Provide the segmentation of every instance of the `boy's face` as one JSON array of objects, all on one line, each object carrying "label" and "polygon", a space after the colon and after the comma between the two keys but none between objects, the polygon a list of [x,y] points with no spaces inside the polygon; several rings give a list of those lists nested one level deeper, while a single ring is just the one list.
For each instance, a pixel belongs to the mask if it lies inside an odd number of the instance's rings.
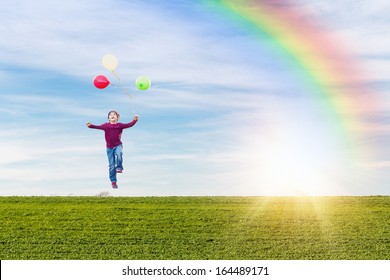
[{"label": "boy's face", "polygon": [[108,118],[110,123],[114,123],[118,121],[118,116],[116,112],[110,112],[108,116]]}]

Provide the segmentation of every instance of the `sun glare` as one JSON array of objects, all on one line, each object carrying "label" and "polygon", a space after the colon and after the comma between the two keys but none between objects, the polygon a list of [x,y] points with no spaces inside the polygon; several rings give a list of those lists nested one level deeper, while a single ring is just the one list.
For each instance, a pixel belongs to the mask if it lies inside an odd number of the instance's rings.
[{"label": "sun glare", "polygon": [[317,195],[326,193],[326,188],[332,186],[331,178],[329,178],[330,172],[329,167],[332,166],[332,157],[328,151],[317,149],[315,144],[293,141],[290,138],[282,141],[273,143],[269,143],[267,150],[265,151],[263,161],[266,161],[265,172],[266,184],[271,186],[274,191],[280,194],[297,195]]},{"label": "sun glare", "polygon": [[282,129],[275,133],[267,135],[257,135],[257,137],[252,137],[252,142],[245,145],[247,160],[245,175],[247,178],[246,182],[249,184],[251,189],[261,195],[308,195],[312,196],[321,195],[333,195],[341,187],[342,177],[345,172],[344,164],[347,156],[343,149],[335,139],[331,137],[324,132],[315,127],[283,125]]}]

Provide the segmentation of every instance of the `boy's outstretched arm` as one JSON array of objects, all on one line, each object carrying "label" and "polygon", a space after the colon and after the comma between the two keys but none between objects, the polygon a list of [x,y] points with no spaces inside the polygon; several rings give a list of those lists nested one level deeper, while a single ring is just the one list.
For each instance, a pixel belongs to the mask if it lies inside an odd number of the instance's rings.
[{"label": "boy's outstretched arm", "polygon": [[87,122],[86,125],[88,128],[99,129],[100,129],[104,130],[103,125],[94,125],[89,122]]},{"label": "boy's outstretched arm", "polygon": [[135,115],[133,119],[130,123],[127,123],[123,124],[123,128],[129,128],[133,126],[138,122],[139,116],[137,115]]}]

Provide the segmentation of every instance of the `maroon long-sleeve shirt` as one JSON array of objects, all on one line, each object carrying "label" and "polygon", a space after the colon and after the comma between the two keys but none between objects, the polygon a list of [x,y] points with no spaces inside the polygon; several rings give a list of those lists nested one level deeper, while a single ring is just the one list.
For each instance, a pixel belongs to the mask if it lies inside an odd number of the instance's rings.
[{"label": "maroon long-sleeve shirt", "polygon": [[133,126],[138,122],[134,119],[132,122],[128,123],[119,123],[113,124],[109,123],[105,123],[101,125],[92,125],[94,124],[89,125],[89,128],[95,129],[99,129],[104,130],[106,143],[107,148],[113,148],[121,144],[122,144],[121,139],[123,129],[129,128]]}]

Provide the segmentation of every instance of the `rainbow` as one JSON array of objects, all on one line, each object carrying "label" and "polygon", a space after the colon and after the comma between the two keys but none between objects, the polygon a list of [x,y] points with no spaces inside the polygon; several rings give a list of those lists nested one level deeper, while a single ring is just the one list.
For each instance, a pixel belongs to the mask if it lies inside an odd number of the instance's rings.
[{"label": "rainbow", "polygon": [[[228,18],[242,28],[260,38],[259,42],[266,43],[274,54],[290,65],[293,75],[302,80],[310,90],[311,94],[315,94],[323,100],[322,105],[329,114],[330,118],[334,118],[335,128],[347,138],[353,138],[359,135],[366,133],[368,129],[364,117],[364,113],[377,106],[376,102],[364,87],[364,79],[355,62],[346,51],[339,38],[333,36],[322,26],[301,9],[299,9],[286,0],[273,1],[269,0],[213,0],[207,1],[207,6],[223,16]],[[346,141],[355,141],[355,139],[350,139]]]}]

